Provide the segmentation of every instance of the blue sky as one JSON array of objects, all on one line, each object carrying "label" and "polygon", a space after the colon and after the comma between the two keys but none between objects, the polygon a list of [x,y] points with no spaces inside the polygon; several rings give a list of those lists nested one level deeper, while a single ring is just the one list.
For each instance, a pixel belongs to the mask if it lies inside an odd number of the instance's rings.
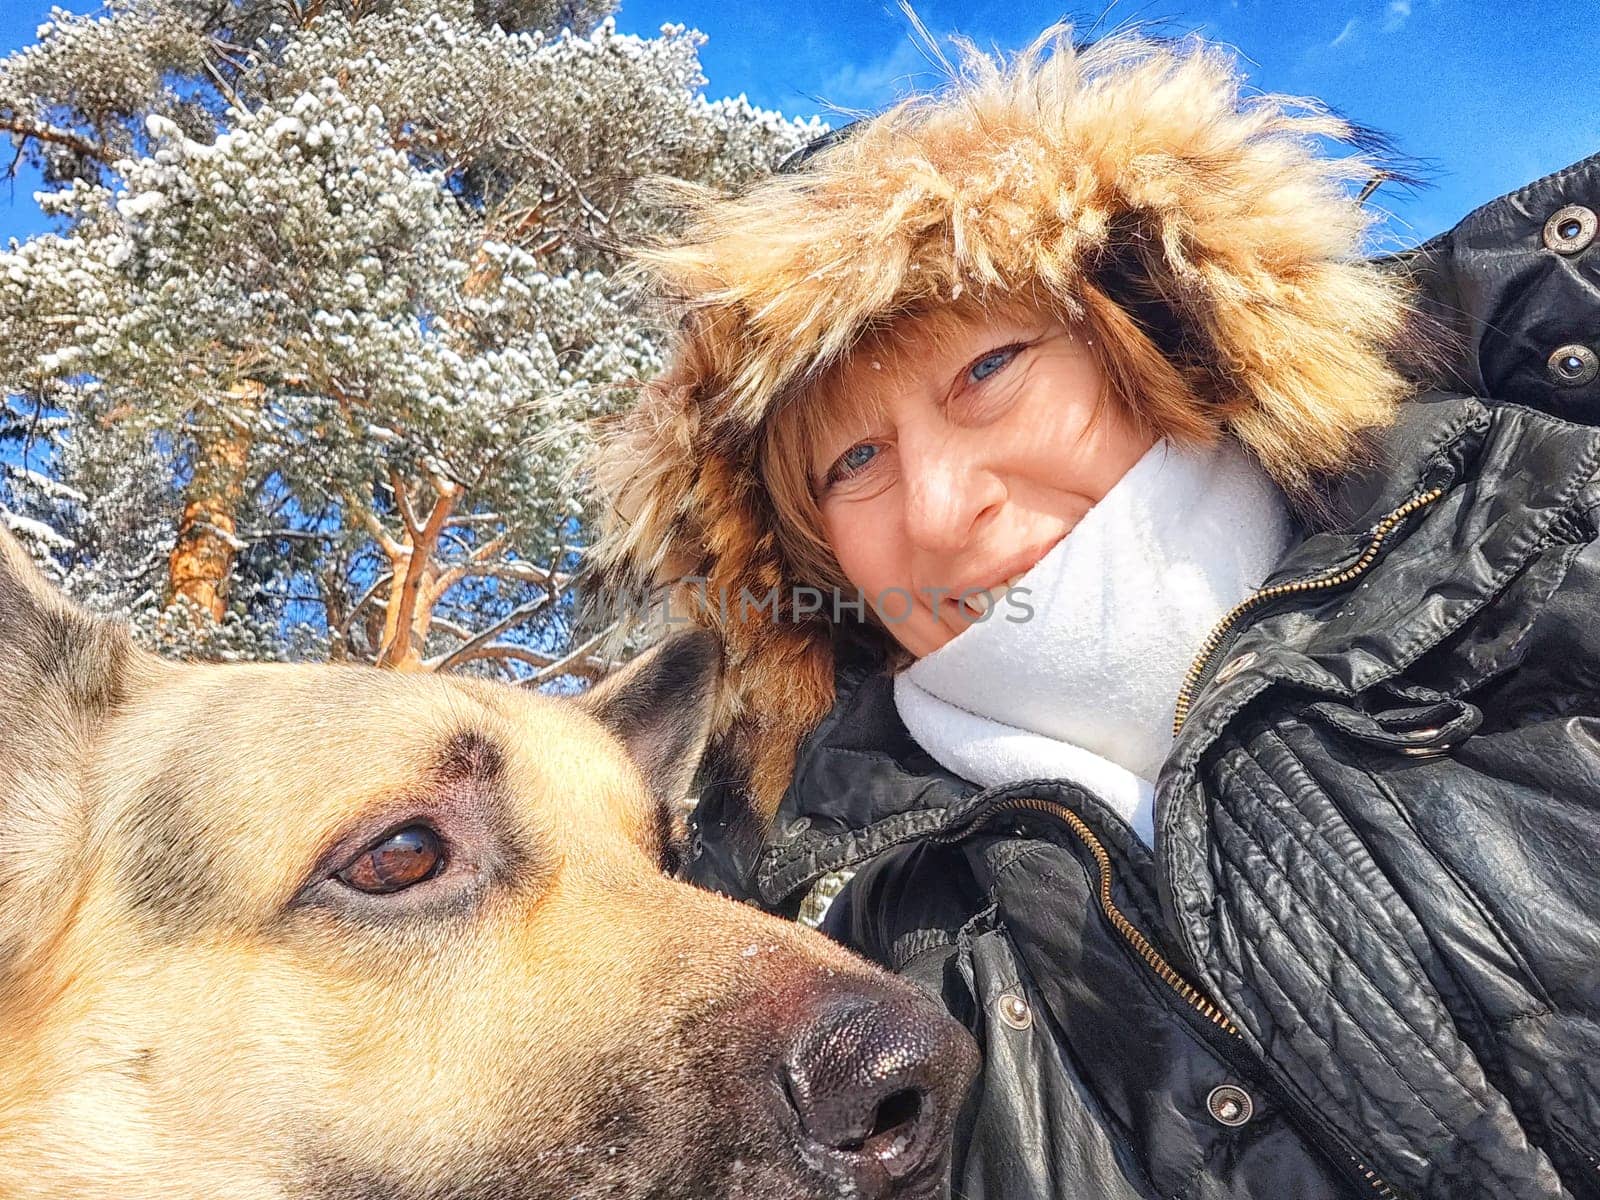
[{"label": "blue sky", "polygon": [[[1401,151],[1430,162],[1434,187],[1413,195],[1387,187],[1379,196],[1391,214],[1384,248],[1413,243],[1446,228],[1475,206],[1600,149],[1600,28],[1591,3],[1568,0],[1490,3],[1485,0],[1220,0],[1132,4],[1073,10],[1038,0],[918,0],[917,10],[932,31],[961,33],[986,46],[1017,49],[1053,20],[1074,17],[1080,26],[1160,18],[1169,30],[1193,30],[1231,45],[1244,56],[1252,84],[1266,90],[1318,96],[1352,119],[1391,134]],[[756,103],[803,116],[831,106],[872,110],[909,88],[936,83],[896,6],[887,0],[623,0],[617,22],[623,31],[650,34],[669,21],[698,28],[710,38],[701,55],[711,95],[746,94]],[[45,226],[31,198],[38,181],[25,175],[0,188],[0,238],[25,235]],[[0,53],[27,43],[51,6],[46,0],[0,0]]]}]

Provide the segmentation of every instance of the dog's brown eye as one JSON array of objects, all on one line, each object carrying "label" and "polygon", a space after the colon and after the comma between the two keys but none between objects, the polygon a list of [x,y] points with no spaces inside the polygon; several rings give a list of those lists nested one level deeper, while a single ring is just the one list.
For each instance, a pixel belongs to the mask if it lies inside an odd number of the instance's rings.
[{"label": "dog's brown eye", "polygon": [[419,883],[433,876],[443,863],[444,853],[438,834],[424,826],[410,826],[389,835],[379,842],[363,851],[335,876],[343,883],[362,892],[377,894],[394,892]]}]

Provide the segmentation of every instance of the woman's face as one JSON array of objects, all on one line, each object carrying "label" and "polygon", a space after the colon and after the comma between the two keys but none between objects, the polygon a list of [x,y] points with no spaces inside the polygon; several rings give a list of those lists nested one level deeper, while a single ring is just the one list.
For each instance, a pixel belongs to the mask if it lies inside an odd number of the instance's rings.
[{"label": "woman's face", "polygon": [[889,357],[863,348],[844,366],[837,381],[843,417],[814,447],[809,468],[826,538],[848,580],[878,609],[892,635],[915,656],[929,654],[969,626],[1068,533],[1155,441],[1113,403],[1100,403],[1105,381],[1093,354],[1057,317],[1026,312],[964,321],[940,338],[921,337],[915,321]]}]

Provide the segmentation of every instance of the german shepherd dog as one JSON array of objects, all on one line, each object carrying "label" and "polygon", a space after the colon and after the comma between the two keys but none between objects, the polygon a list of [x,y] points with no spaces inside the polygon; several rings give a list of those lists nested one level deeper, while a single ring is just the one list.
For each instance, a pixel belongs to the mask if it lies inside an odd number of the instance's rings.
[{"label": "german shepherd dog", "polygon": [[686,791],[704,733],[720,652],[703,634],[673,639],[576,702],[484,682],[350,667],[177,665],[137,649],[122,628],[80,612],[42,578],[16,543],[0,532],[0,1197],[141,1200],[668,1200],[934,1197],[945,1193],[951,1123],[977,1065],[973,1043],[932,1001],[811,932],[671,879],[671,802]]}]

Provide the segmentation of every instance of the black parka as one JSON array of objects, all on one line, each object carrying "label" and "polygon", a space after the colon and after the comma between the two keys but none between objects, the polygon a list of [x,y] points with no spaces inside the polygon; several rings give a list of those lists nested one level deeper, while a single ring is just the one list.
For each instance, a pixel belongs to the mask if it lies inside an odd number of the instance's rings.
[{"label": "black parka", "polygon": [[1422,393],[1380,441],[1377,468],[1346,478],[1330,500],[1335,519],[1303,537],[1203,659],[1179,706],[1185,718],[1158,783],[1156,852],[1081,786],[1048,780],[983,790],[940,769],[904,731],[881,663],[840,646],[836,709],[805,743],[779,815],[762,845],[741,841],[738,797],[708,786],[698,811],[691,874],[707,884],[787,913],[828,873],[855,870],[824,924],[834,937],[938,993],[981,1041],[986,1063],[958,1134],[954,1194],[971,1200],[1380,1196],[1600,1200],[1600,525],[1600,237],[1600,156],[1483,207],[1448,233],[1392,263],[1421,281],[1449,357],[1444,389]]}]

